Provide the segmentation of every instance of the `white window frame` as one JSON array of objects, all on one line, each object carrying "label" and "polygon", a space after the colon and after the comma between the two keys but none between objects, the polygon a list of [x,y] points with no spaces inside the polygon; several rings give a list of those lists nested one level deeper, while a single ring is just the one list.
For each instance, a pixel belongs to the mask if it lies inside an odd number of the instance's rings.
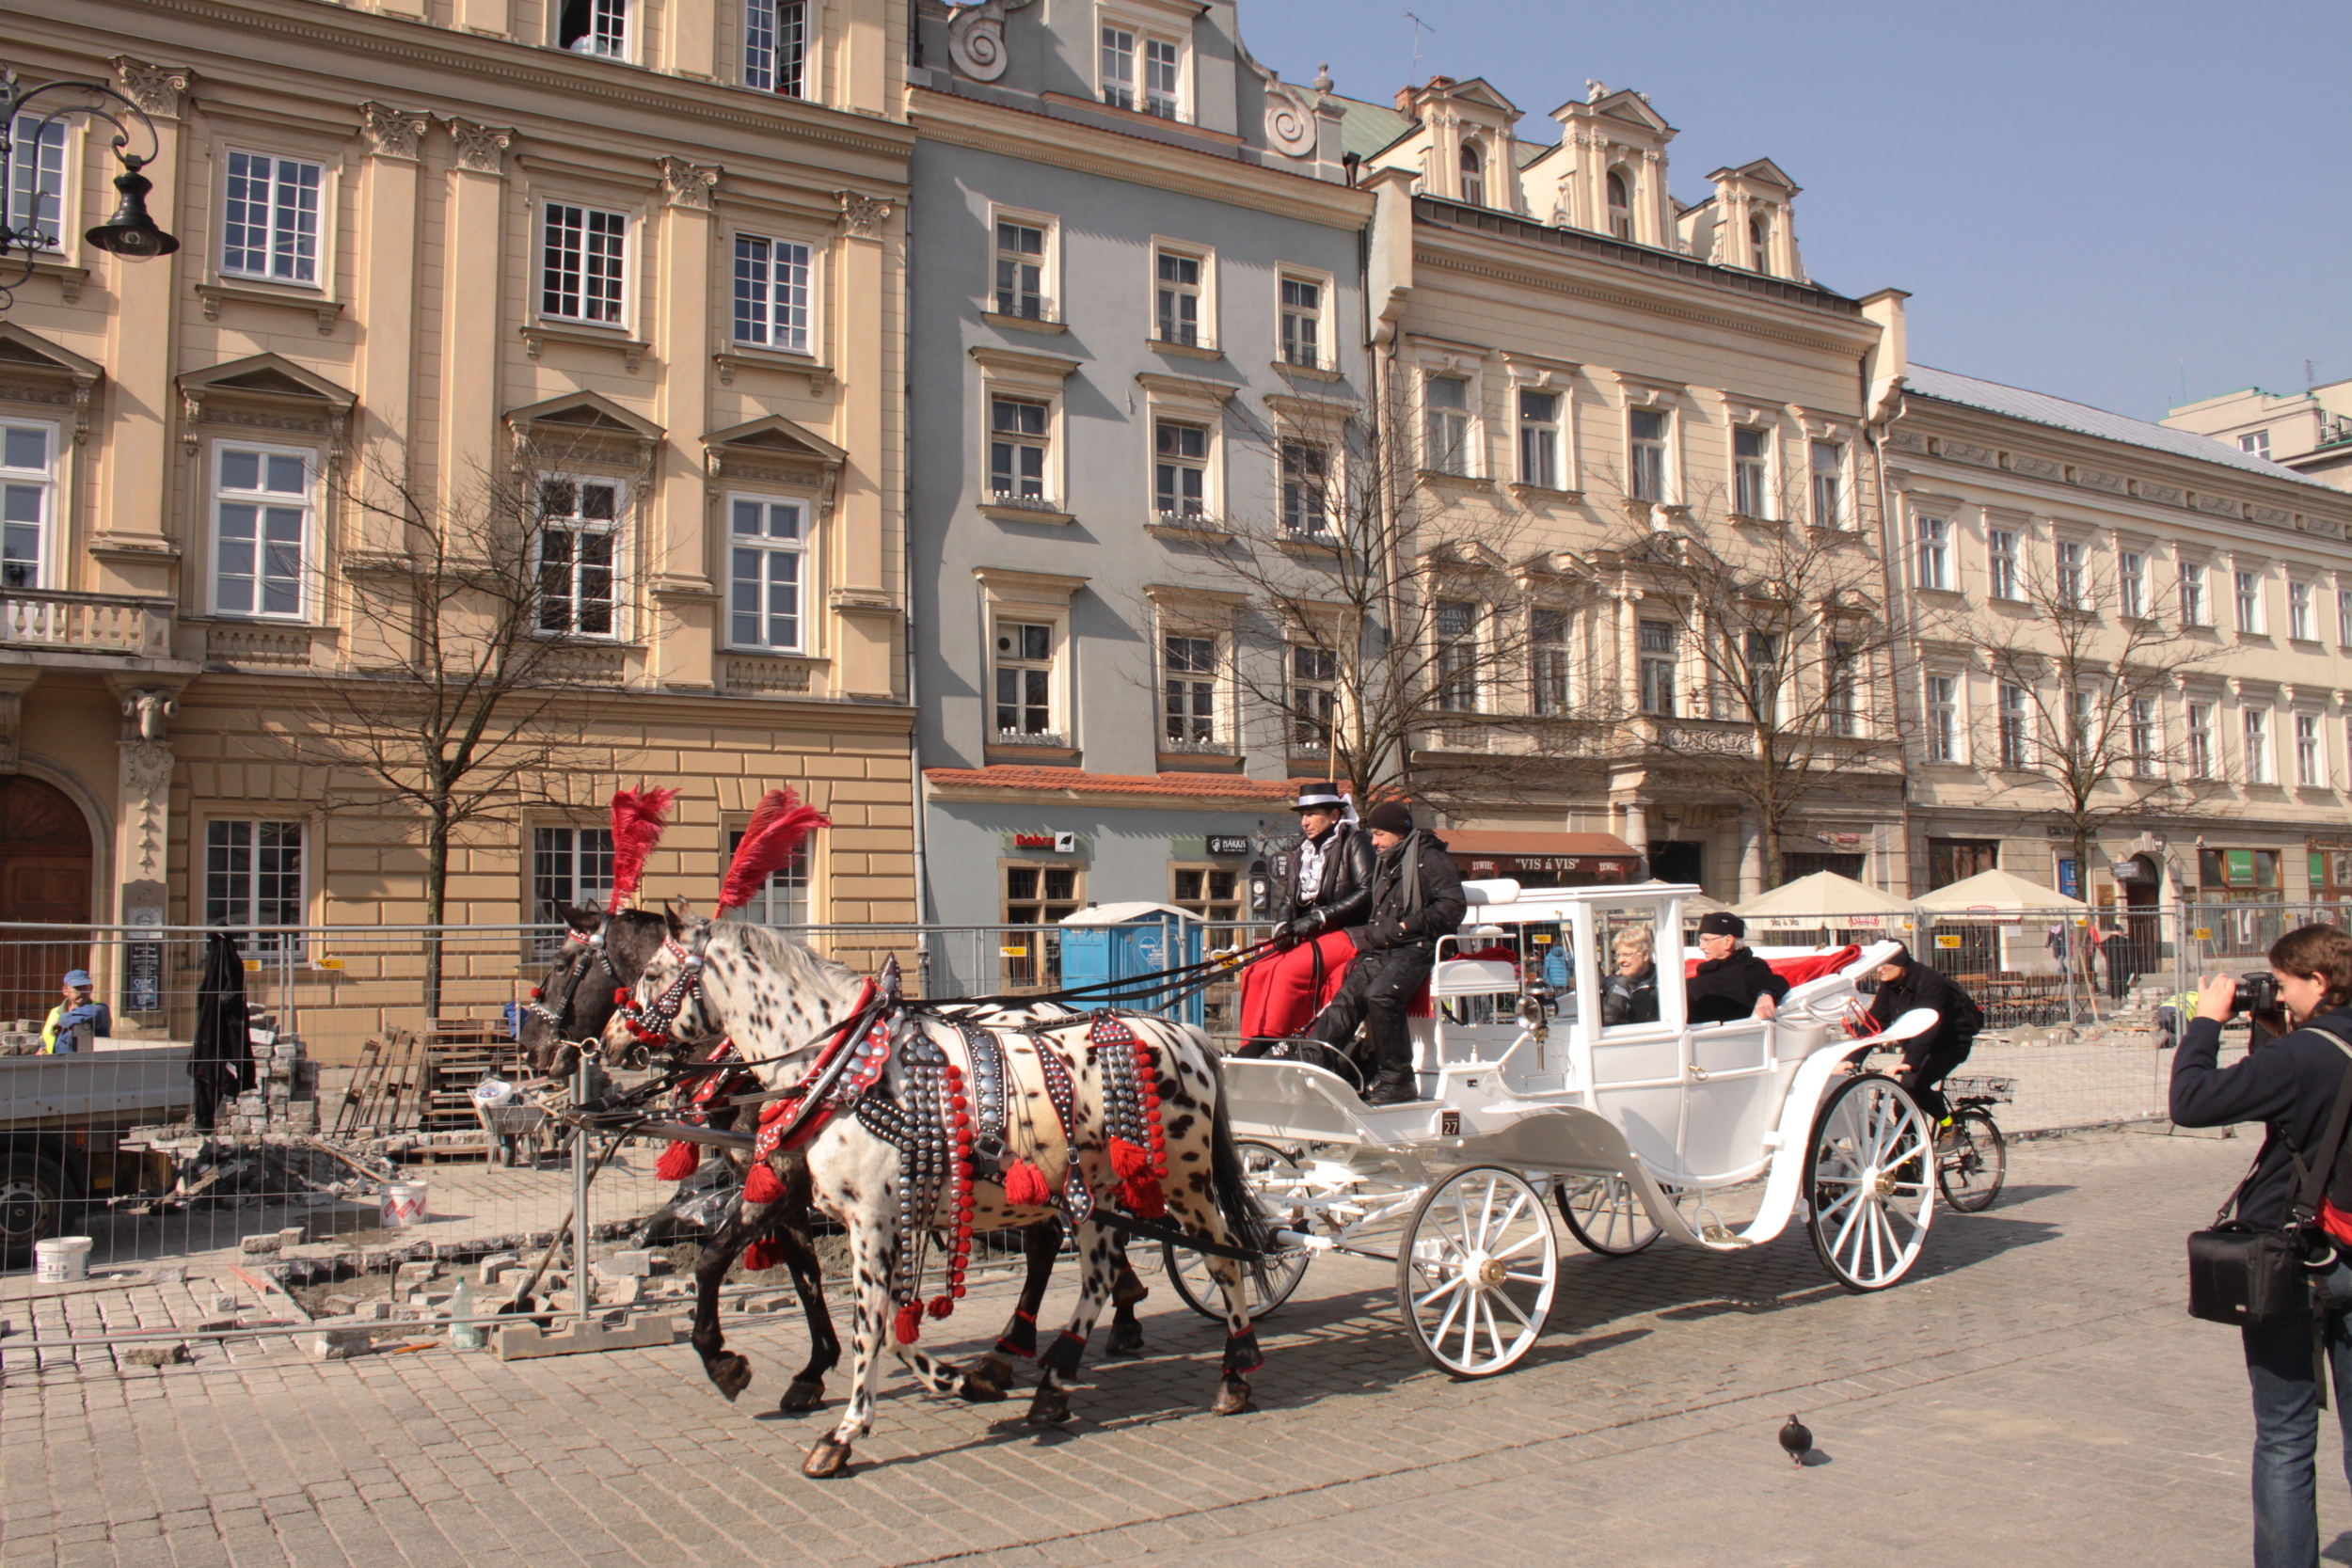
[{"label": "white window frame", "polygon": [[[1043,738],[1010,744],[1064,744],[1072,734],[1068,683],[1070,617],[1067,604],[1057,607],[1024,602],[991,602],[986,621],[985,644],[988,683],[983,694],[985,733],[990,744],[998,744],[1007,735]],[[1000,730],[997,721],[999,673],[1008,669],[1024,671],[1041,668],[1045,675],[1047,728],[1043,731]],[[1041,662],[1029,657],[1017,647],[1009,654],[997,646],[999,639],[1009,635],[1008,627],[1041,626],[1048,628],[1048,650]],[[1024,692],[1013,701],[1016,712],[1030,705]]]},{"label": "white window frame", "polygon": [[1463,137],[1458,145],[1455,175],[1458,199],[1466,205],[1487,206],[1487,195],[1496,183],[1493,157],[1477,137]]},{"label": "white window frame", "polygon": [[[229,145],[221,150],[220,237],[215,261],[220,277],[253,280],[288,288],[323,291],[329,274],[328,238],[333,227],[334,187],[326,162],[238,145]],[[231,261],[229,209],[234,181],[254,176],[236,173],[239,159],[267,161],[265,218],[259,228],[262,237],[260,266]],[[280,208],[288,171],[306,171],[313,178],[307,193],[311,200],[307,214],[297,209],[291,230],[280,230],[287,214]],[[280,272],[278,259],[290,235],[296,244],[293,266]],[[300,220],[308,218],[307,234]],[[294,189],[302,189],[297,178]]]},{"label": "white window frame", "polygon": [[[635,243],[638,225],[633,214],[622,210],[548,195],[538,199],[533,251],[532,313],[535,319],[626,332],[632,318]],[[589,244],[594,218],[618,220],[620,230],[612,315],[584,314],[589,305],[590,260]],[[550,258],[562,214],[579,214],[578,274],[571,291],[576,310],[548,309],[550,295],[560,296],[566,291],[549,287],[555,277]]]},{"label": "white window frame", "polygon": [[[1536,488],[1556,491],[1573,490],[1575,486],[1562,483],[1565,476],[1564,451],[1568,395],[1565,388],[1522,386],[1512,388],[1518,483]],[[1526,400],[1531,397],[1550,399],[1551,412],[1548,419],[1530,419]],[[1538,444],[1542,462],[1531,463],[1531,440]]]},{"label": "white window frame", "polygon": [[[1678,409],[1662,403],[1649,405],[1633,404],[1627,407],[1623,428],[1628,499],[1644,504],[1677,505],[1679,494],[1677,461]],[[1655,496],[1642,495],[1643,467],[1640,453],[1655,445],[1658,457]],[[1657,441],[1638,440],[1633,432],[1636,416],[1656,416],[1662,423]]]},{"label": "white window frame", "polygon": [[[0,588],[40,590],[62,585],[59,519],[63,516],[63,476],[66,465],[60,447],[62,429],[56,422],[0,415]],[[11,434],[29,431],[41,436],[44,458],[39,468],[8,462]],[[6,554],[19,541],[9,536],[28,527],[32,531],[31,569],[24,581],[9,581],[17,562],[25,558]],[[36,515],[28,519],[9,515],[22,508],[22,498],[29,495]]]},{"label": "white window frame", "polygon": [[[1215,626],[1164,613],[1158,620],[1156,642],[1159,679],[1158,703],[1154,720],[1155,747],[1163,752],[1229,753],[1239,750],[1230,683],[1230,635]],[[1195,656],[1194,644],[1207,644],[1209,666],[1205,672],[1193,667],[1180,671],[1174,666],[1175,642],[1186,643],[1188,658]],[[1204,687],[1209,706],[1204,734],[1170,734],[1171,726],[1189,730],[1202,721],[1195,707]]]},{"label": "white window frame", "polygon": [[1915,514],[1914,548],[1916,585],[1920,590],[1931,592],[1954,592],[1953,525],[1949,517],[1928,513]]},{"label": "white window frame", "polygon": [[2156,777],[2162,773],[2164,737],[2163,706],[2153,694],[2135,694],[2128,698],[2127,736],[2132,754],[2132,774],[2137,777]]},{"label": "white window frame", "polygon": [[[203,860],[201,895],[206,922],[246,930],[264,925],[309,925],[312,837],[310,822],[301,815],[207,816],[203,823]],[[289,901],[281,889],[277,903],[292,905],[293,920],[261,919],[262,829],[293,830],[294,890]],[[231,903],[242,907],[244,918],[216,905],[213,878],[238,874],[214,870],[215,850],[232,852],[242,847],[249,857],[240,894],[231,894]],[[300,940],[298,933],[255,933],[239,945],[246,956],[273,954],[291,949],[299,951]],[[215,843],[215,827],[246,829],[246,844]],[[217,836],[233,839],[234,832]],[[273,847],[283,851],[283,842]]]},{"label": "white window frame", "polygon": [[[1290,756],[1327,755],[1341,722],[1342,707],[1337,654],[1332,648],[1315,641],[1286,641],[1284,644],[1285,744]],[[1315,693],[1320,713],[1301,712],[1300,693]],[[1312,727],[1322,732],[1321,739],[1302,736],[1301,727]],[[1315,662],[1309,673],[1300,673],[1300,656]]]},{"label": "white window frame", "polygon": [[2269,432],[2265,429],[2242,435],[2237,441],[2240,451],[2267,460],[2270,453]]},{"label": "white window frame", "polygon": [[[723,608],[724,645],[734,649],[769,654],[805,654],[811,650],[811,587],[815,573],[815,520],[818,511],[810,497],[770,493],[733,492],[724,499],[722,547],[726,556],[722,575],[725,600]],[[773,559],[786,556],[794,562],[794,635],[789,641],[741,639],[737,626],[738,552],[752,552],[761,557],[760,588],[772,589]],[[793,507],[799,513],[798,533],[789,539],[765,532],[771,522],[769,509]],[[737,533],[738,507],[761,507],[762,533],[748,540]],[[755,612],[766,633],[771,611],[763,604]]]},{"label": "white window frame", "polygon": [[[1059,282],[1061,264],[1061,225],[1054,214],[991,203],[989,214],[987,261],[982,299],[984,313],[1018,321],[1057,324],[1064,321]],[[1039,271],[1039,315],[1032,317],[1016,310],[1007,312],[1000,298],[999,269],[1008,253],[999,248],[998,236],[1002,225],[1012,225],[1040,231],[1041,248],[1036,263]]]},{"label": "white window frame", "polygon": [[[1479,378],[1468,369],[1424,368],[1421,377],[1421,467],[1428,472],[1472,479],[1484,477],[1479,458]],[[1431,403],[1430,387],[1437,381],[1454,381],[1463,387],[1463,405],[1458,409]],[[1458,440],[1453,436],[1452,422],[1457,415],[1461,425]],[[1447,433],[1441,439],[1438,433],[1440,420],[1446,421]],[[1441,461],[1451,454],[1454,462]]]},{"label": "white window frame", "polygon": [[[1338,370],[1337,342],[1334,329],[1335,284],[1330,274],[1284,264],[1276,269],[1274,286],[1278,330],[1275,356],[1277,363],[1294,368],[1330,372]],[[1315,341],[1313,356],[1307,360],[1295,359],[1290,324],[1294,319],[1312,322]],[[1317,289],[1317,305],[1311,312],[1294,308],[1286,297],[1288,286],[1308,285]]]},{"label": "white window frame", "polygon": [[[577,540],[599,535],[610,537],[606,591],[608,628],[601,631],[583,629],[574,624],[552,628],[544,625],[548,601],[542,599],[532,620],[540,634],[594,641],[624,641],[627,607],[622,590],[623,570],[630,546],[628,523],[632,493],[628,481],[609,475],[549,469],[533,476],[532,500],[535,506],[542,501],[547,484],[566,483],[575,486],[575,505],[566,521],[550,526],[544,509],[538,515],[534,530],[534,580],[544,580],[546,544],[558,531],[575,539],[570,589],[564,601],[570,606],[569,618],[578,618],[582,602],[583,571],[594,569],[583,564]],[[579,509],[577,495],[580,488],[592,485],[609,486],[614,491],[611,519],[591,518]],[[610,525],[600,528],[588,526],[600,521]]]},{"label": "white window frame", "polygon": [[[1155,403],[1151,410],[1150,432],[1151,448],[1150,509],[1159,524],[1180,527],[1207,527],[1222,515],[1216,474],[1221,466],[1219,420],[1181,406]],[[1183,495],[1182,474],[1199,473],[1198,510],[1187,510],[1193,499]],[[1182,449],[1184,434],[1198,434],[1200,450],[1197,455]],[[1161,480],[1173,475],[1180,480],[1172,492],[1164,492]],[[1177,505],[1170,511],[1162,504],[1172,494]],[[1167,437],[1178,437],[1172,445]]]},{"label": "white window frame", "polygon": [[[1602,232],[1623,243],[1638,243],[1639,227],[1635,214],[1641,199],[1641,187],[1638,176],[1626,164],[1613,163],[1604,169],[1601,189],[1604,209]],[[1627,200],[1621,205],[1609,200],[1610,183],[1613,180],[1623,184]]]},{"label": "white window frame", "polygon": [[1992,600],[2014,602],[2022,598],[2023,554],[2020,531],[2010,528],[1988,527],[1986,534],[1987,551],[1987,594]]},{"label": "white window frame", "polygon": [[[321,536],[321,495],[324,465],[318,450],[251,441],[215,439],[208,456],[208,612],[222,618],[303,624],[312,621],[316,594],[313,580]],[[269,499],[285,493],[260,489],[231,492],[226,488],[224,470],[230,452],[248,452],[260,457],[265,476],[270,458],[292,457],[301,462],[304,469],[300,550],[294,565],[296,608],[291,611],[262,609],[263,576],[260,569],[266,524],[257,513],[255,536],[254,609],[230,610],[222,603],[222,550],[221,512],[224,504],[283,505]]]},{"label": "white window frame", "polygon": [[1996,766],[2012,771],[2031,768],[2036,758],[2032,704],[2029,690],[2015,682],[2002,681],[1995,684]]},{"label": "white window frame", "polygon": [[1966,740],[1963,719],[1965,681],[1959,673],[1927,673],[1924,704],[1927,716],[1927,761],[1931,764],[1964,765],[1966,760]]},{"label": "white window frame", "polygon": [[[562,924],[553,905],[559,900],[578,906],[591,903],[609,908],[612,896],[612,831],[608,827],[556,821],[535,821],[528,824],[524,863],[527,881],[527,923],[537,927]],[[566,940],[563,933],[542,931],[535,934],[536,958],[552,958]],[[542,856],[562,856],[565,870],[542,873]],[[601,860],[604,879],[582,874],[583,866]],[[560,879],[567,890],[559,892],[553,884]]]},{"label": "white window frame", "polygon": [[2262,635],[2266,633],[2266,619],[2262,573],[2258,569],[2233,568],[2233,629],[2244,635]]},{"label": "white window frame", "polygon": [[[1772,425],[1741,423],[1731,426],[1728,443],[1735,515],[1771,521],[1779,510],[1775,504],[1773,475],[1778,447],[1775,429]],[[1741,436],[1760,436],[1764,450],[1759,457],[1741,455],[1739,446]]]},{"label": "white window frame", "polygon": [[2078,540],[2060,538],[2053,540],[2053,596],[2062,608],[2079,610],[2090,609],[2090,563],[2086,544]]},{"label": "white window frame", "polygon": [[[1195,63],[1190,33],[1190,12],[1130,5],[1098,5],[1094,11],[1094,25],[1088,39],[1095,101],[1111,106],[1186,124],[1195,122]],[[1161,100],[1152,84],[1154,43],[1175,51],[1175,80],[1168,113],[1156,113],[1153,105]],[[1131,41],[1121,103],[1112,94],[1113,82],[1108,72],[1106,30],[1115,28],[1127,35]]]},{"label": "white window frame", "polygon": [[[1335,478],[1336,455],[1332,444],[1295,435],[1284,435],[1278,440],[1276,456],[1279,515],[1285,537],[1329,538],[1334,531],[1333,485]],[[1317,453],[1322,467],[1319,478],[1303,474],[1294,479],[1291,457],[1294,449]],[[1295,490],[1302,497],[1311,487],[1315,497],[1312,505],[1293,506]],[[1317,527],[1298,528],[1297,519],[1313,520]]]},{"label": "white window frame", "polygon": [[2185,717],[2189,775],[2194,780],[2213,780],[2216,776],[2215,738],[2213,725],[2216,704],[2192,701],[2185,705]]},{"label": "white window frame", "polygon": [[[798,844],[787,860],[766,879],[744,905],[739,917],[752,924],[770,927],[797,927],[811,923],[815,907],[815,869],[821,858],[815,852],[822,828]],[[726,824],[725,832],[730,856],[739,847],[749,819]],[[799,905],[797,919],[793,907]]]},{"label": "white window frame", "polygon": [[2324,787],[2328,784],[2326,754],[2320,729],[2320,715],[2309,712],[2296,712],[2294,716],[2297,783],[2300,787]]},{"label": "white window frame", "polygon": [[[1432,600],[1430,667],[1435,712],[1445,715],[1476,714],[1486,710],[1482,650],[1488,645],[1488,616],[1475,597],[1458,598],[1449,594]],[[1466,608],[1470,622],[1466,631],[1444,637],[1442,624],[1450,609]],[[1468,646],[1470,666],[1466,674],[1456,672],[1445,649],[1455,646]],[[1457,705],[1448,699],[1447,691],[1458,686],[1470,698],[1466,705]]]},{"label": "white window frame", "polygon": [[[1807,518],[1812,527],[1836,531],[1850,531],[1849,517],[1851,512],[1851,488],[1846,477],[1851,455],[1851,442],[1808,438],[1806,454],[1807,475]],[[1825,469],[1817,463],[1817,454],[1825,448],[1836,453],[1836,461]],[[1822,487],[1824,480],[1835,487],[1829,497],[1828,518],[1824,520]]]},{"label": "white window frame", "polygon": [[2211,628],[2213,625],[2207,564],[2201,562],[2184,561],[2179,563],[2177,587],[2180,620],[2184,627]]},{"label": "white window frame", "polygon": [[2142,551],[2122,550],[2118,552],[2118,601],[2120,613],[2127,619],[2146,619],[2148,612],[2148,592],[2147,555]]},{"label": "white window frame", "polygon": [[2352,588],[2339,588],[2337,594],[2338,643],[2342,648],[2352,648]]},{"label": "white window frame", "polygon": [[2312,585],[2307,580],[2290,578],[2288,581],[2288,635],[2292,641],[2315,641]]},{"label": "white window frame", "polygon": [[[1577,630],[1575,612],[1566,606],[1539,604],[1529,607],[1529,689],[1531,712],[1543,717],[1563,717],[1572,712],[1577,699],[1573,650]],[[1558,637],[1551,638],[1542,635],[1542,617],[1556,618]]]},{"label": "white window frame", "polygon": [[[1049,511],[1060,508],[1057,455],[1058,451],[1058,400],[1040,396],[1028,388],[990,386],[983,390],[984,504]],[[1018,489],[999,489],[993,455],[1001,436],[1013,450],[1040,450],[1039,495],[1030,498]],[[999,403],[1041,409],[1041,430],[1034,432],[1019,427],[999,431],[996,409]],[[1010,480],[1017,487],[1028,479],[1016,459]]]},{"label": "white window frame", "polygon": [[2249,705],[2241,708],[2241,725],[2246,781],[2250,785],[2266,785],[2275,782],[2268,719],[2271,711],[2268,707]]},{"label": "white window frame", "polygon": [[[1678,622],[1671,616],[1661,621],[1637,616],[1635,627],[1636,672],[1636,705],[1639,712],[1650,717],[1672,718],[1680,711],[1683,648]],[[1644,630],[1651,626],[1664,627],[1667,646],[1661,650],[1645,649],[1642,646]]]},{"label": "white window frame", "polygon": [[[780,353],[815,356],[819,246],[802,241],[739,230],[732,247],[729,308],[731,338],[736,344]],[[748,303],[751,322],[764,336],[747,335],[747,293],[755,296]],[[765,272],[764,281],[745,277],[751,267]],[[797,282],[781,275],[786,268],[797,269]],[[746,255],[763,246],[764,254]]]},{"label": "white window frame", "polygon": [[635,63],[639,19],[633,15],[633,0],[579,0],[588,25],[569,45],[563,41],[569,4],[564,0],[556,0],[548,7],[550,44],[559,49],[594,57]]},{"label": "white window frame", "polygon": [[56,242],[37,246],[39,255],[65,256],[78,232],[78,182],[68,178],[68,171],[79,167],[82,152],[79,124],[63,114],[54,119],[37,113],[20,113],[10,128],[13,144],[9,189],[6,192],[8,228],[31,230],[39,222],[38,205],[55,203],[55,235],[43,229],[43,236]]},{"label": "white window frame", "polygon": [[[1170,237],[1154,236],[1151,243],[1149,275],[1147,280],[1146,316],[1149,341],[1209,354],[1219,352],[1217,281],[1217,254],[1213,248]],[[1198,280],[1192,291],[1196,303],[1195,341],[1188,343],[1163,336],[1160,308],[1162,257],[1185,259],[1197,263]]]},{"label": "white window frame", "polygon": [[[810,80],[816,65],[816,40],[818,36],[818,0],[742,0],[742,85],[753,89],[803,101],[814,99]],[[788,77],[777,68],[781,62],[793,56],[787,44],[792,28],[787,24],[797,15],[798,48],[797,64]],[[756,40],[764,30],[767,37],[766,58],[763,62]]]}]

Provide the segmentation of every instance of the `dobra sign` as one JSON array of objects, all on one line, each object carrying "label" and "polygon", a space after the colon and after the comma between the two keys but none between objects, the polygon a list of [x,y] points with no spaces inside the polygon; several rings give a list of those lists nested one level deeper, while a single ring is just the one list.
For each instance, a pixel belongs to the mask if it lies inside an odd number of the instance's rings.
[{"label": "dobra sign", "polygon": [[1075,832],[1015,832],[1010,835],[1012,847],[1017,850],[1038,850],[1060,853],[1074,853],[1077,849],[1077,836]]}]

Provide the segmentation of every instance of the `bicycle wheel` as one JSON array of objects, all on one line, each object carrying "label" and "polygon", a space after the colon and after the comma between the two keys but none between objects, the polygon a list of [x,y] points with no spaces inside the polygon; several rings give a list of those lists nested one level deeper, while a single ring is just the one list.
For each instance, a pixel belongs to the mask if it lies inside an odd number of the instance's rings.
[{"label": "bicycle wheel", "polygon": [[1938,1183],[1944,1198],[1955,1209],[1968,1212],[1981,1212],[1992,1205],[2002,1187],[2006,1169],[2005,1141],[1989,1113],[1978,1107],[1954,1111],[1950,1147],[1938,1151]]}]

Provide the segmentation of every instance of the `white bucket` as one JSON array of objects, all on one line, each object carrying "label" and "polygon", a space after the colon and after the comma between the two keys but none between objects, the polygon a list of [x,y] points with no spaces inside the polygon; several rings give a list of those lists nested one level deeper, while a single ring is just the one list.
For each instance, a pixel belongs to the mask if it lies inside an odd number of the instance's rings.
[{"label": "white bucket", "polygon": [[381,1212],[382,1225],[387,1227],[405,1227],[419,1223],[426,1213],[427,1183],[423,1181],[393,1181],[386,1184],[383,1190]]},{"label": "white bucket", "polygon": [[36,1279],[42,1282],[70,1282],[85,1280],[87,1276],[87,1264],[94,1242],[88,1237],[61,1237],[37,1241],[35,1244]]}]

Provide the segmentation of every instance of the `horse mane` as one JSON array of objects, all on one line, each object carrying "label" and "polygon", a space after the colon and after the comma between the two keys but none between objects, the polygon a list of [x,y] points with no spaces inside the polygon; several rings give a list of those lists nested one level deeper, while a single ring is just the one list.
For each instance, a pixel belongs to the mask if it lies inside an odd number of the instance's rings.
[{"label": "horse mane", "polygon": [[826,995],[844,990],[855,990],[864,977],[850,967],[818,953],[777,931],[736,921],[714,922],[709,933],[710,940],[731,939],[751,958],[776,971],[788,987]]}]

